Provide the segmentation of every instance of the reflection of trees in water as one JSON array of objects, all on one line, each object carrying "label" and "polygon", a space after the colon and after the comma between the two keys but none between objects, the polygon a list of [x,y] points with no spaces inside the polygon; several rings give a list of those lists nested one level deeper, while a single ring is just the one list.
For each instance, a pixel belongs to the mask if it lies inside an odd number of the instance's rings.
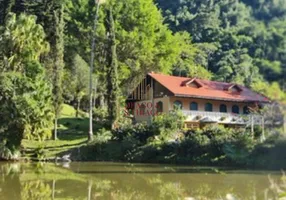
[{"label": "reflection of trees in water", "polygon": [[[275,181],[269,178],[269,188],[259,191],[255,191],[255,183],[245,182],[246,192],[243,194],[235,188],[226,184],[222,187],[215,188],[212,182],[203,181],[199,181],[194,184],[188,185],[188,182],[182,182],[182,179],[178,178],[171,179],[165,176],[164,174],[160,175],[144,173],[144,169],[136,168],[132,169],[138,173],[114,174],[100,174],[96,175],[84,174],[78,174],[68,170],[50,164],[44,165],[31,165],[8,164],[4,165],[0,165],[0,198],[11,200],[25,200],[70,199],[86,199],[90,200],[99,199],[122,200],[136,199],[137,200],[167,199],[173,200],[189,198],[193,198],[197,200],[207,200],[228,199],[225,197],[236,197],[236,199],[252,200],[256,198],[262,200],[277,199],[286,192],[286,178],[285,174],[280,181]],[[225,181],[230,182],[231,176]],[[266,194],[263,196],[258,196],[258,194]],[[191,182],[193,179],[189,179]]]},{"label": "reflection of trees in water", "polygon": [[285,200],[286,198],[286,176],[284,172],[283,171],[283,176],[281,178],[278,182],[273,180],[270,175],[268,176],[270,184],[269,188],[264,191],[265,197],[265,199],[274,199]]},{"label": "reflection of trees in water", "polygon": [[21,184],[21,199],[24,200],[51,200],[52,195],[52,191],[51,186],[43,181],[37,180],[39,181],[35,181],[25,182]]},{"label": "reflection of trees in water", "polygon": [[14,200],[15,199],[21,199],[20,196],[21,189],[20,184],[18,173],[20,172],[20,167],[18,164],[12,163],[8,165],[0,165],[0,200],[2,197],[6,197],[4,199]]}]

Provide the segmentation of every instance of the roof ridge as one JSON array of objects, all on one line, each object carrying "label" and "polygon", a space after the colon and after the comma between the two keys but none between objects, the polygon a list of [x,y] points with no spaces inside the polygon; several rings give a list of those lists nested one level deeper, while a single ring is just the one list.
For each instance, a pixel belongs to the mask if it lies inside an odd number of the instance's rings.
[{"label": "roof ridge", "polygon": [[235,84],[239,86],[245,87],[246,86],[233,82],[227,82],[212,80],[204,79],[196,77],[186,77],[173,75],[160,73],[156,72],[157,73],[153,72],[147,73],[150,75],[156,75],[165,76],[178,78],[191,79],[196,79],[200,81],[205,81],[217,83],[226,84]]}]

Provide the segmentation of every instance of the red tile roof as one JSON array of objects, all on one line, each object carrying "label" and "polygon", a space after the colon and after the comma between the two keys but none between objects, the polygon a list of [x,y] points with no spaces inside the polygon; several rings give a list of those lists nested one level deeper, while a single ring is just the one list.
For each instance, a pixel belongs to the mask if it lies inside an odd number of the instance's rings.
[{"label": "red tile roof", "polygon": [[[264,96],[261,95],[243,86],[231,83],[213,81],[198,79],[195,80],[203,86],[198,88],[190,87],[186,87],[186,83],[192,80],[192,78],[181,77],[165,75],[161,74],[149,73],[148,75],[150,76],[166,88],[176,96],[187,97],[201,98],[208,99],[213,99],[229,101],[246,102],[269,102],[270,100]],[[233,85],[237,85],[242,91],[234,93],[228,90],[228,88],[232,88]]]}]

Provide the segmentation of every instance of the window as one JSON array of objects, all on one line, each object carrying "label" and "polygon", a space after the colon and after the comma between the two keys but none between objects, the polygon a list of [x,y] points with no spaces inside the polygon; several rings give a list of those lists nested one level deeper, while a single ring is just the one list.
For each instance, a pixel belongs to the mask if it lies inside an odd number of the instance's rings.
[{"label": "window", "polygon": [[225,104],[221,104],[220,107],[220,112],[225,113],[227,113],[227,106]]},{"label": "window", "polygon": [[162,113],[163,111],[163,104],[160,100],[157,104],[157,113]]},{"label": "window", "polygon": [[232,113],[234,113],[239,114],[240,113],[239,108],[239,106],[235,105],[233,106],[232,107]]},{"label": "window", "polygon": [[244,106],[243,109],[243,114],[249,114],[249,110],[248,106]]},{"label": "window", "polygon": [[174,108],[182,109],[183,105],[182,107],[182,102],[178,100],[177,99],[174,103]]},{"label": "window", "polygon": [[197,111],[198,109],[198,104],[196,102],[192,102],[190,105],[190,110]]},{"label": "window", "polygon": [[205,106],[205,111],[210,112],[214,111],[213,110],[213,105],[210,103],[206,103]]}]

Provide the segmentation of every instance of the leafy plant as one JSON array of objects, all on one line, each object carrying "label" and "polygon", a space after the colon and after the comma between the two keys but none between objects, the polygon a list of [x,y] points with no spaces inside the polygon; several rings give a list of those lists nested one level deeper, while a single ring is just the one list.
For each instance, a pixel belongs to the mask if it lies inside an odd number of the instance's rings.
[{"label": "leafy plant", "polygon": [[96,135],[95,141],[98,143],[105,143],[109,141],[110,139],[111,141],[112,135],[111,131],[107,130],[104,128],[101,129],[100,128]]},{"label": "leafy plant", "polygon": [[38,146],[34,151],[34,156],[37,160],[41,161],[45,159],[46,157],[46,153],[48,152],[46,152],[44,144],[42,144]]}]

